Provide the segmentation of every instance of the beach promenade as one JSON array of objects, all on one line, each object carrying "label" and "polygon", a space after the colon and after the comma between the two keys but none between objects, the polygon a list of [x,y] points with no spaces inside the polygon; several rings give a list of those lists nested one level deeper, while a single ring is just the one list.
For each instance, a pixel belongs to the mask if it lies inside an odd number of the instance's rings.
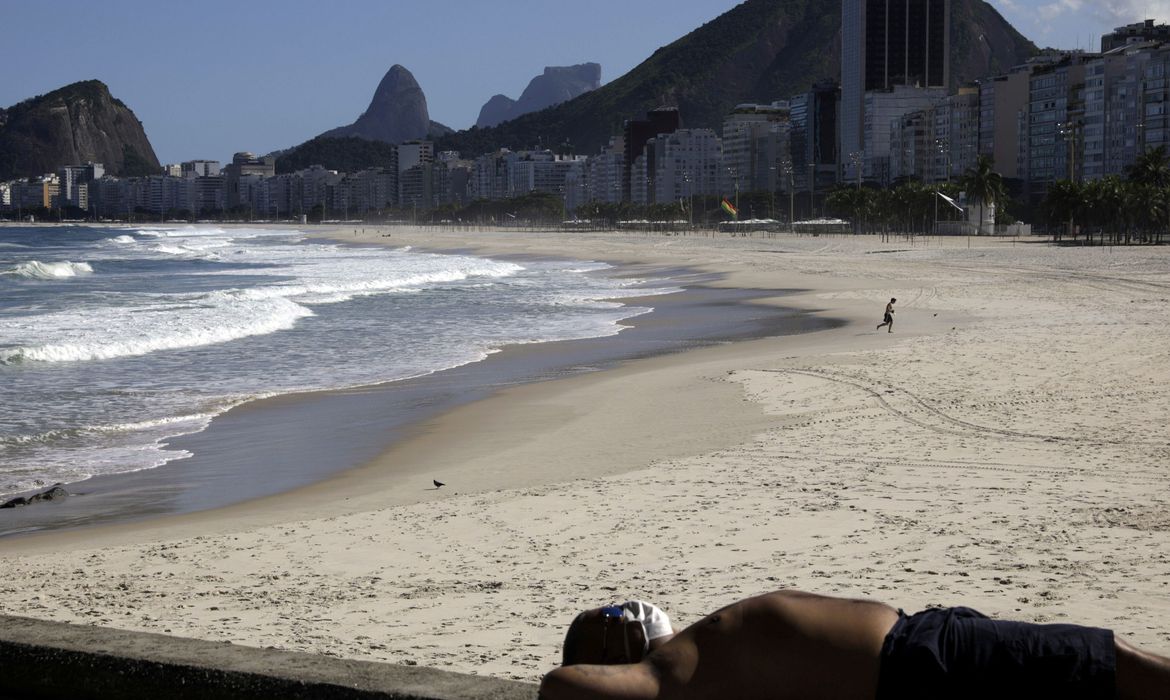
[{"label": "beach promenade", "polygon": [[[511,386],[430,421],[372,463],[321,484],[225,509],[131,524],[0,541],[0,608],[8,614],[532,681],[558,663],[560,637],[576,610],[637,597],[663,606],[681,628],[728,601],[782,587],[879,599],[907,609],[963,603],[998,617],[1103,625],[1154,651],[1170,650],[1170,248],[1057,247],[1026,241],[950,238],[676,236],[634,233],[468,232],[367,228],[364,236],[335,230],[338,240],[515,256],[538,255],[613,262],[639,270],[687,268],[717,274],[716,286],[797,291],[774,302],[846,320],[844,327],[810,334],[737,342],[643,359],[554,381]],[[889,298],[898,298],[894,334],[874,329]],[[447,487],[427,488],[439,474]]]}]

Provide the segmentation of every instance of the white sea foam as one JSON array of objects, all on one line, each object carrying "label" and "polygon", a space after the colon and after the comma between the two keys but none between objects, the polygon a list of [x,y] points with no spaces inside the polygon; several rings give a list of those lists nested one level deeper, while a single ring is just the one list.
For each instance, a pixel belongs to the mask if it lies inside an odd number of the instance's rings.
[{"label": "white sea foam", "polygon": [[87,263],[75,263],[66,261],[54,262],[43,262],[34,260],[20,264],[10,270],[0,273],[28,279],[47,280],[58,280],[93,273],[92,267]]},{"label": "white sea foam", "polygon": [[230,294],[215,293],[198,302],[186,304],[161,304],[146,308],[110,308],[99,314],[68,312],[36,317],[35,321],[47,329],[36,342],[21,342],[20,335],[30,336],[25,318],[0,320],[0,335],[16,338],[15,345],[0,349],[0,364],[23,362],[59,362],[93,360],[142,355],[163,350],[172,350],[216,344],[292,328],[299,319],[314,315],[310,309],[284,298],[243,300]]},{"label": "white sea foam", "polygon": [[[401,249],[352,247],[307,240],[296,231],[185,226],[144,226],[111,231],[109,239],[76,241],[74,249],[54,247],[57,256],[90,261],[99,273],[69,282],[70,295],[39,304],[37,289],[56,292],[47,285],[24,285],[33,302],[9,305],[0,316],[0,373],[11,372],[14,404],[0,441],[0,492],[154,467],[189,455],[166,446],[173,436],[199,432],[227,407],[258,396],[395,381],[479,361],[509,344],[613,335],[624,330],[619,320],[647,312],[614,303],[638,283],[589,274],[609,268],[605,263],[531,261],[523,264],[458,255],[437,255]],[[371,298],[349,306],[337,304],[357,297]],[[636,290],[638,296],[671,290]],[[174,351],[203,348],[185,356]],[[39,257],[35,252],[10,263]],[[220,264],[189,264],[196,259]]]},{"label": "white sea foam", "polygon": [[40,433],[24,435],[0,436],[0,448],[4,447],[40,443],[49,443],[66,438],[75,438],[80,436],[157,430],[165,429],[165,437],[196,432],[204,427],[215,417],[215,413],[196,413],[155,419],[106,425],[85,425],[73,428],[49,430]]}]

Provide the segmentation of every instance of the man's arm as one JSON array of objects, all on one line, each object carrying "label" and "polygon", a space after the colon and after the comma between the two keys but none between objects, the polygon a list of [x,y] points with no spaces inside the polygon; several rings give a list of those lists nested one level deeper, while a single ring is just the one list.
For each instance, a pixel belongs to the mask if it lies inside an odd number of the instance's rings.
[{"label": "man's arm", "polygon": [[590,665],[584,664],[560,667],[547,674],[542,681],[539,693],[540,700],[587,700],[593,698],[608,698],[626,700],[637,700],[653,698],[657,693],[657,684],[647,663],[618,665]]}]

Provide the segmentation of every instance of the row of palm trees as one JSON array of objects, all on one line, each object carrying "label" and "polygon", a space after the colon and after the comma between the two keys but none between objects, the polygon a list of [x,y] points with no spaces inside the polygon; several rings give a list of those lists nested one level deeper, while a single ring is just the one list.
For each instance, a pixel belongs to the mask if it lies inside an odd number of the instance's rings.
[{"label": "row of palm trees", "polygon": [[966,192],[968,199],[980,209],[978,232],[981,235],[993,232],[984,230],[983,224],[985,208],[1008,200],[1002,176],[996,171],[990,158],[981,155],[975,164],[955,183],[929,184],[916,181],[909,181],[889,189],[875,189],[843,185],[832,191],[826,199],[826,206],[830,213],[853,220],[857,232],[872,231],[925,234],[934,232],[936,223],[941,217],[954,218],[950,213],[951,204],[937,195],[941,194],[954,201],[961,192]]},{"label": "row of palm trees", "polygon": [[[1061,180],[1050,185],[1040,208],[1054,226],[1057,241],[1067,234],[1076,237],[1080,231],[1091,244],[1095,233],[1101,243],[1125,244],[1138,243],[1162,244],[1170,227],[1170,153],[1163,145],[1143,153],[1128,170],[1125,177],[1110,176],[1087,182]],[[988,156],[979,156],[975,164],[954,183],[932,184],[909,182],[885,190],[841,185],[827,196],[826,205],[830,213],[853,220],[856,231],[915,233],[931,233],[938,218],[953,218],[946,214],[940,217],[940,193],[953,199],[964,191],[970,206],[978,206],[980,211],[978,234],[992,233],[983,226],[985,207],[997,205],[997,220],[1005,220],[1005,206],[1009,200],[1003,179]],[[949,212],[950,205],[942,201],[942,212]]]},{"label": "row of palm trees", "polygon": [[1068,222],[1063,228],[1075,238],[1079,229],[1085,233],[1087,243],[1092,243],[1094,232],[1101,243],[1109,242],[1115,244],[1147,243],[1162,244],[1170,223],[1170,156],[1164,146],[1159,146],[1143,153],[1128,170],[1125,178],[1112,175],[1088,182],[1058,181],[1050,186],[1043,204],[1050,220]]}]

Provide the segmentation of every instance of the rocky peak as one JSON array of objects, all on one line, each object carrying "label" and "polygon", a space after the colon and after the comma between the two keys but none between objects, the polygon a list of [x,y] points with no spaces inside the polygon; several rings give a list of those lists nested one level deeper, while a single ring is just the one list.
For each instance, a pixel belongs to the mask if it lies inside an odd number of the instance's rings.
[{"label": "rocky peak", "polygon": [[29,99],[0,112],[0,179],[35,176],[52,172],[65,165],[100,161],[110,174],[128,176],[158,173],[161,167],[139,120],[125,104],[111,95],[106,85],[98,80],[89,80],[71,84],[46,94]]},{"label": "rocky peak", "polygon": [[532,79],[517,101],[502,95],[495,95],[482,107],[476,125],[482,128],[493,126],[508,120],[562,103],[601,86],[601,66],[596,63],[585,63],[572,66],[554,67],[545,67],[542,74]]},{"label": "rocky peak", "polygon": [[380,82],[367,109],[353,124],[328,131],[321,136],[328,137],[358,136],[365,139],[396,143],[427,137],[431,130],[431,125],[425,95],[409,69],[397,64],[390,68]]}]

